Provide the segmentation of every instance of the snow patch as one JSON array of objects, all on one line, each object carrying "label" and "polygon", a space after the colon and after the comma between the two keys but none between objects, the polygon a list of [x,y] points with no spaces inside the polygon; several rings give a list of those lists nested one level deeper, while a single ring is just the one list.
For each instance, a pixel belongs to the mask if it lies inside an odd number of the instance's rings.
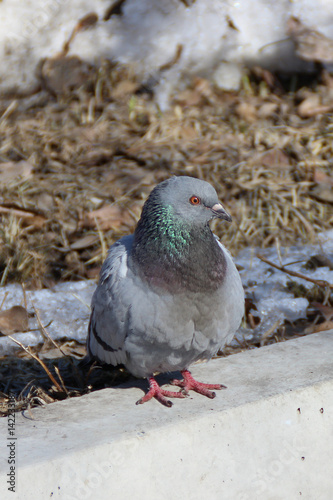
[{"label": "snow patch", "polygon": [[[16,89],[27,92],[35,87],[38,81],[35,70],[40,59],[58,54],[80,19],[93,11],[98,15],[98,22],[87,30],[78,33],[71,46],[70,54],[74,54],[91,63],[98,63],[104,58],[134,65],[139,76],[144,80],[152,76],[160,82],[156,90],[157,99],[162,107],[167,108],[171,94],[190,80],[192,76],[204,76],[210,78],[221,88],[238,88],[242,66],[260,65],[267,68],[288,71],[312,69],[313,65],[296,57],[293,44],[286,34],[289,16],[296,16],[306,25],[320,31],[324,35],[333,38],[333,16],[331,0],[278,0],[233,1],[229,0],[196,0],[187,4],[179,0],[125,0],[121,7],[121,13],[103,21],[106,14],[113,2],[105,0],[95,0],[93,4],[87,0],[4,0],[0,4],[0,92]],[[160,73],[159,68],[173,60],[179,46],[183,47],[178,61],[166,71]]]}]

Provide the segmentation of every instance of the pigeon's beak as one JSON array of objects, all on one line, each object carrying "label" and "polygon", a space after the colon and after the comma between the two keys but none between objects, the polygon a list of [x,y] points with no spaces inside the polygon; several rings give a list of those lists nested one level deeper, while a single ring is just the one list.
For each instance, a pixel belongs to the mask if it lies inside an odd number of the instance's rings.
[{"label": "pigeon's beak", "polygon": [[220,203],[215,203],[217,204],[213,205],[211,209],[215,217],[223,219],[229,222],[233,221],[230,215]]}]

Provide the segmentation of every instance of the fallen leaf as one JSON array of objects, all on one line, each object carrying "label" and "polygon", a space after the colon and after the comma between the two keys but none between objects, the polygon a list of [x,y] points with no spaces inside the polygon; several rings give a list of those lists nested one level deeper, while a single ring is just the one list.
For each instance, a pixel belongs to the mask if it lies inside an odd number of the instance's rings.
[{"label": "fallen leaf", "polygon": [[256,314],[257,308],[255,304],[252,299],[253,298],[246,298],[245,301],[245,316],[251,328],[254,329],[260,322],[260,317]]},{"label": "fallen leaf", "polygon": [[198,137],[198,133],[196,129],[194,127],[190,126],[184,126],[180,128],[179,135],[180,139],[187,140],[193,140],[197,138]]},{"label": "fallen leaf", "polygon": [[309,260],[305,263],[304,267],[307,269],[314,270],[318,268],[319,267],[327,267],[332,270],[333,270],[333,261],[331,257],[327,255],[321,254],[316,254],[312,256],[311,256]]},{"label": "fallen leaf", "polygon": [[273,73],[266,69],[262,68],[258,66],[256,66],[251,69],[251,72],[255,75],[257,79],[262,80],[266,83],[268,87],[272,90],[276,88],[276,86],[279,90],[281,87],[276,77]]},{"label": "fallen leaf", "polygon": [[242,102],[236,106],[235,111],[238,116],[243,119],[250,123],[252,123],[256,120],[257,116],[257,112],[256,108],[253,104],[246,102]]},{"label": "fallen leaf", "polygon": [[121,80],[115,87],[112,92],[112,98],[115,99],[121,99],[125,97],[128,97],[133,94],[138,90],[139,86],[139,84],[130,80]]},{"label": "fallen leaf", "polygon": [[179,104],[184,107],[188,107],[197,106],[203,103],[203,95],[199,92],[195,90],[192,90],[188,89],[181,92],[179,92],[175,98],[175,102]]},{"label": "fallen leaf", "polygon": [[260,164],[269,168],[274,168],[278,167],[282,168],[286,168],[290,167],[290,158],[285,152],[278,148],[274,148],[269,150],[262,154],[258,160]]},{"label": "fallen leaf", "polygon": [[9,309],[0,312],[0,333],[3,335],[10,335],[17,332],[24,332],[28,330],[29,326],[29,315],[26,309],[22,306],[14,306]]},{"label": "fallen leaf", "polygon": [[40,77],[46,89],[57,95],[67,94],[74,90],[91,83],[92,83],[92,69],[90,65],[76,56],[67,56],[59,55],[52,58],[46,58],[42,64],[40,70]]},{"label": "fallen leaf", "polygon": [[313,178],[314,182],[318,183],[319,184],[328,184],[332,186],[333,186],[333,178],[327,175],[323,170],[318,167],[316,167],[314,171],[314,175]]},{"label": "fallen leaf", "polygon": [[315,116],[319,114],[323,114],[327,113],[331,111],[333,107],[332,105],[320,105],[320,98],[318,94],[313,94],[303,100],[299,105],[297,109],[299,115],[303,118],[309,118]]},{"label": "fallen leaf", "polygon": [[320,201],[329,203],[333,203],[333,190],[332,185],[321,184],[317,184],[312,190],[311,188],[310,194],[315,198]]},{"label": "fallen leaf", "polygon": [[43,226],[47,219],[42,215],[32,211],[26,210],[22,208],[14,206],[10,206],[0,205],[0,214],[8,214],[18,218],[22,219],[23,225],[31,227],[35,229],[39,229]]},{"label": "fallen leaf", "polygon": [[99,241],[99,237],[95,234],[89,234],[77,240],[70,245],[71,250],[80,250],[91,247]]},{"label": "fallen leaf", "polygon": [[54,197],[45,192],[42,193],[36,196],[36,206],[41,210],[46,212],[54,208]]},{"label": "fallen leaf", "polygon": [[99,276],[101,268],[99,267],[94,267],[86,270],[86,275],[88,279],[97,279]]},{"label": "fallen leaf", "polygon": [[98,19],[98,15],[94,12],[92,12],[87,14],[82,18],[80,19],[77,25],[77,29],[82,31],[86,30],[97,23]]},{"label": "fallen leaf", "polygon": [[92,150],[83,152],[78,159],[77,163],[81,165],[90,166],[101,165],[111,161],[112,157],[114,156],[115,150],[111,147],[105,148],[101,147],[99,148],[97,147]]},{"label": "fallen leaf", "polygon": [[[103,176],[103,183],[107,188],[109,193],[114,199],[118,199],[130,192],[134,190],[139,190],[143,193],[149,193],[152,185],[156,184],[159,178],[159,170],[149,171],[143,168],[134,166],[129,168],[124,168],[117,172],[106,170]],[[128,156],[136,156],[137,152],[134,148],[127,150]]]},{"label": "fallen leaf", "polygon": [[272,117],[276,112],[278,108],[278,104],[277,103],[267,102],[260,106],[260,107],[258,110],[258,117],[264,119]]},{"label": "fallen leaf", "polygon": [[287,32],[294,42],[296,47],[296,54],[301,58],[305,60],[330,63],[328,62],[333,62],[333,40],[329,38],[317,31],[304,25],[297,17],[290,17],[287,23]]},{"label": "fallen leaf", "polygon": [[80,225],[82,227],[90,228],[94,228],[98,227],[99,230],[105,231],[110,229],[119,230],[123,225],[127,226],[132,224],[133,220],[127,210],[120,208],[119,205],[113,204],[115,205],[106,205],[97,210],[93,211],[89,213],[85,214],[84,218]]},{"label": "fallen leaf", "polygon": [[322,303],[315,302],[311,302],[311,306],[315,308],[317,310],[322,314],[326,321],[328,321],[332,320],[333,316],[333,307],[321,304]]},{"label": "fallen leaf", "polygon": [[324,321],[324,322],[318,325],[312,325],[308,327],[304,330],[304,333],[307,334],[317,333],[328,330],[333,329],[333,321]]},{"label": "fallen leaf", "polygon": [[14,161],[0,163],[0,182],[6,183],[10,181],[19,179],[26,180],[32,176],[32,172],[34,167],[28,161],[22,160],[18,162],[12,162]]},{"label": "fallen leaf", "polygon": [[39,351],[38,355],[40,359],[55,359],[60,358],[64,356],[69,356],[73,357],[77,359],[82,359],[86,354],[86,346],[79,344],[75,341],[68,341],[60,345],[61,351],[59,348],[55,348],[52,343],[52,347],[48,347],[45,349]]},{"label": "fallen leaf", "polygon": [[196,77],[193,81],[194,90],[195,90],[205,97],[208,98],[212,96],[213,96],[213,94],[212,85],[210,81],[204,78]]}]

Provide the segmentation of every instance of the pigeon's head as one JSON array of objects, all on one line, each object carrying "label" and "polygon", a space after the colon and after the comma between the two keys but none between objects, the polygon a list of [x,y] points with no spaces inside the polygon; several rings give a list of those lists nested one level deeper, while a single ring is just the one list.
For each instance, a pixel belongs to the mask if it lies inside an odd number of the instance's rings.
[{"label": "pigeon's head", "polygon": [[198,225],[206,225],[211,219],[218,218],[231,222],[231,217],[219,201],[215,189],[207,182],[192,177],[184,176],[174,176],[161,183],[153,190],[152,194],[153,198],[164,206],[170,208],[174,216],[178,217],[191,224]]}]

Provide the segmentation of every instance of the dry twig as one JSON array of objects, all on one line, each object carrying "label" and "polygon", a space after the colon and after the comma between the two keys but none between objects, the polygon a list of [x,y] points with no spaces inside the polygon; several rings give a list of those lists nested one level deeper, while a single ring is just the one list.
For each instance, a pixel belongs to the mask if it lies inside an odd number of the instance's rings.
[{"label": "dry twig", "polygon": [[320,280],[312,278],[298,272],[286,269],[286,267],[284,266],[280,266],[274,263],[267,259],[263,256],[259,254],[255,255],[261,260],[271,266],[289,275],[303,279],[312,283],[320,287],[333,289],[333,285],[324,280]]},{"label": "dry twig", "polygon": [[46,329],[46,327],[44,327],[41,321],[40,315],[38,310],[33,303],[33,306],[38,324],[39,326],[39,330],[42,335],[44,338],[44,339],[49,341],[61,352],[63,356],[67,356],[66,355],[59,345],[53,340],[49,334]]},{"label": "dry twig", "polygon": [[43,368],[52,382],[56,387],[59,392],[64,392],[63,388],[61,387],[45,364],[38,356],[31,352],[31,350],[23,345],[23,344],[9,335],[8,338],[9,338],[18,345],[28,354],[40,364]]}]

